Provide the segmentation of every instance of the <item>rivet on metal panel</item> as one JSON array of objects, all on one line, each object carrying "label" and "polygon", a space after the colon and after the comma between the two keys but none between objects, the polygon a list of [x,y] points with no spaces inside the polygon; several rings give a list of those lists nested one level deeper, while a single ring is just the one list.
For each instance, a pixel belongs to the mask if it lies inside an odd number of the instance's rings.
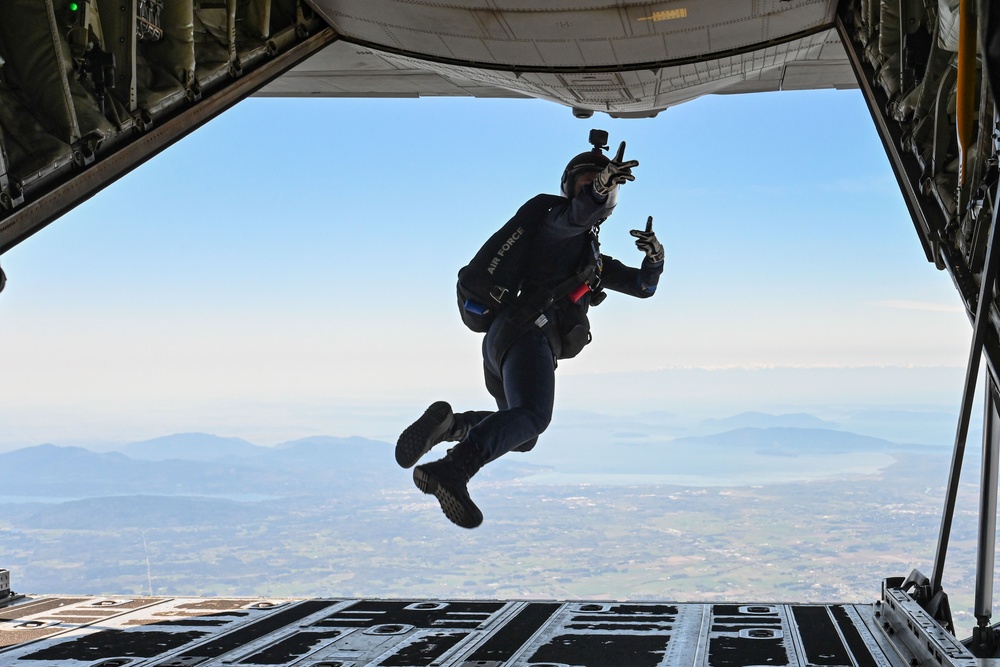
[{"label": "rivet on metal panel", "polygon": [[373,633],[378,634],[394,634],[399,632],[403,630],[403,626],[396,624],[391,624],[387,625],[383,625],[373,628]]},{"label": "rivet on metal panel", "polygon": [[440,602],[420,602],[416,603],[413,603],[403,608],[406,610],[420,611],[441,610],[449,606],[448,603]]},{"label": "rivet on metal panel", "polygon": [[402,624],[385,624],[374,626],[364,631],[364,634],[369,635],[399,635],[404,634],[413,629],[414,626]]},{"label": "rivet on metal panel", "polygon": [[740,608],[740,613],[749,614],[772,614],[776,613],[776,609],[771,606],[755,605],[757,606],[745,606]]},{"label": "rivet on metal panel", "polygon": [[742,639],[780,639],[784,636],[781,630],[770,628],[746,628],[739,630],[738,636]]}]

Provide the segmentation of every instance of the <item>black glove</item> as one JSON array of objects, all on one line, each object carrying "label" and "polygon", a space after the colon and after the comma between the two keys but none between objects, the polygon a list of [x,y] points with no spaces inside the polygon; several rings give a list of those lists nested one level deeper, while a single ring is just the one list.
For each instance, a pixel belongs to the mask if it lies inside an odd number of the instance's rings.
[{"label": "black glove", "polygon": [[593,185],[594,192],[601,196],[607,195],[611,189],[628,181],[634,181],[635,179],[631,172],[632,168],[638,166],[639,162],[635,160],[624,161],[625,142],[622,141],[615,157],[594,180]]},{"label": "black glove", "polygon": [[631,230],[630,234],[636,238],[636,246],[647,255],[650,261],[655,262],[663,261],[664,257],[664,251],[663,247],[652,230],[652,224],[653,218],[649,215],[646,226],[645,231],[635,230]]}]

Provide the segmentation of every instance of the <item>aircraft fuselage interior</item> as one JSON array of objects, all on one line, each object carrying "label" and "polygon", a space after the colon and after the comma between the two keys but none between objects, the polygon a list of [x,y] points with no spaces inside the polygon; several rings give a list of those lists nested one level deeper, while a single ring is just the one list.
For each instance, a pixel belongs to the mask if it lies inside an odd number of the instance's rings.
[{"label": "aircraft fuselage interior", "polygon": [[[646,118],[703,95],[829,88],[861,90],[928,262],[950,276],[971,322],[968,365],[932,572],[886,572],[881,597],[865,605],[647,602],[138,598],[16,593],[8,572],[0,568],[0,664],[11,667],[50,665],[201,667],[232,664],[337,667],[368,665],[983,665],[1000,656],[1000,639],[992,620],[1000,435],[1000,311],[996,294],[1000,241],[996,236],[1000,133],[995,97],[1000,81],[1000,3],[983,0],[254,0],[5,0],[0,3],[0,260],[70,210],[246,97],[405,97],[436,96],[537,98],[565,107],[568,124],[593,117]],[[956,639],[943,573],[975,396],[986,396],[973,635]]]}]

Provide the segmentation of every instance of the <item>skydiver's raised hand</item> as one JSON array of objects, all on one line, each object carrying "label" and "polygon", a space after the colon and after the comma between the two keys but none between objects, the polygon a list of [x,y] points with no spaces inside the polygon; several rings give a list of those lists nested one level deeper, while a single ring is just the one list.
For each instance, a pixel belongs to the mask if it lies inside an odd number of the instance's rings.
[{"label": "skydiver's raised hand", "polygon": [[624,161],[624,154],[626,143],[622,141],[615,156],[611,161],[595,179],[593,183],[594,192],[601,196],[607,195],[611,189],[628,181],[634,181],[635,179],[631,172],[632,168],[638,166],[639,162],[635,160]]},{"label": "skydiver's raised hand", "polygon": [[664,258],[664,251],[663,247],[652,230],[652,225],[653,217],[649,215],[646,226],[645,231],[635,230],[631,230],[630,234],[636,238],[636,245],[638,249],[644,252],[651,262],[662,262]]}]

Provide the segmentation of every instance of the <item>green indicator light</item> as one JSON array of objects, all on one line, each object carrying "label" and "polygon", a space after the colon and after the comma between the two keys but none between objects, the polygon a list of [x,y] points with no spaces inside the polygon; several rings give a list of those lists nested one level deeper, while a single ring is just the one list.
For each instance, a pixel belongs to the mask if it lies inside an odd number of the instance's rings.
[{"label": "green indicator light", "polygon": [[70,1],[69,6],[70,11],[75,12],[79,10],[79,4],[76,2],[71,2]]}]

